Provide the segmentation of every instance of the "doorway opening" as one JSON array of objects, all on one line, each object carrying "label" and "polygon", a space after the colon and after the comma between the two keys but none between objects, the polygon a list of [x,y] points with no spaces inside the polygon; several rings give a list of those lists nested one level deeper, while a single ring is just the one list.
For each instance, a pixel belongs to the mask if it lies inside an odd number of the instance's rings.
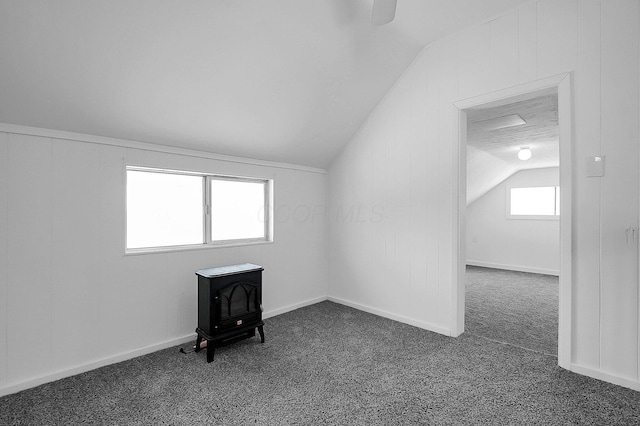
[{"label": "doorway opening", "polygon": [[532,98],[495,106],[480,105],[467,110],[467,151],[466,238],[465,304],[465,332],[492,340],[551,355],[557,356],[559,245],[559,144],[557,91],[555,87],[530,94]]},{"label": "doorway opening", "polygon": [[569,369],[571,360],[571,127],[570,74],[564,74],[455,103],[459,113],[459,144],[457,153],[459,160],[458,226],[456,240],[458,258],[454,289],[454,336],[465,331],[491,339],[558,356],[558,365]]}]

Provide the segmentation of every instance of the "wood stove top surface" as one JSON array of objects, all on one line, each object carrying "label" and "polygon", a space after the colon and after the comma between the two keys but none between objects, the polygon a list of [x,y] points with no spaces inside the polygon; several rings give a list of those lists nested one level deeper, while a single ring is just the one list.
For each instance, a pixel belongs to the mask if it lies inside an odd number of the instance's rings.
[{"label": "wood stove top surface", "polygon": [[262,266],[249,263],[245,263],[243,264],[215,267],[207,269],[198,270],[195,272],[196,274],[206,278],[210,278],[241,273],[255,271],[261,271],[265,269]]}]

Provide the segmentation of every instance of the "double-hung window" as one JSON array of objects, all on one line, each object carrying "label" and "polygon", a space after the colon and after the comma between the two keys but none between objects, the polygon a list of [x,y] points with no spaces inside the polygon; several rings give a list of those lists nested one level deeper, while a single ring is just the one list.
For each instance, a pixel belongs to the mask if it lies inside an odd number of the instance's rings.
[{"label": "double-hung window", "polygon": [[157,251],[168,249],[220,246],[271,241],[272,237],[270,193],[272,186],[272,180],[232,176],[213,175],[180,171],[153,169],[138,167],[126,167],[126,251],[133,252]]}]

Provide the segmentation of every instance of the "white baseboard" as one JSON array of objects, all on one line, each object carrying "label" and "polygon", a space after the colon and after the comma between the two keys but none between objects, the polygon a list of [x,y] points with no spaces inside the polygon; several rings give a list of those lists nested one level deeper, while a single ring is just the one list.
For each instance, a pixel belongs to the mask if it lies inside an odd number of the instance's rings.
[{"label": "white baseboard", "polygon": [[[195,340],[195,334],[190,334],[179,338],[169,340],[87,363],[73,368],[58,371],[19,382],[0,387],[0,397],[15,393],[47,383],[141,356]],[[393,313],[332,296],[321,296],[263,313],[263,318],[268,318],[328,300],[366,312],[397,321],[440,334],[451,336],[451,331],[447,328]],[[576,373],[635,390],[640,392],[640,381],[618,376],[576,364],[571,364],[570,370]]]},{"label": "white baseboard", "polygon": [[580,365],[576,364],[571,364],[570,370],[572,372],[590,377],[617,385],[628,388],[633,390],[640,391],[640,381],[622,377],[608,373],[604,372]]},{"label": "white baseboard", "polygon": [[555,270],[539,268],[523,266],[515,265],[511,265],[499,264],[481,261],[471,260],[467,260],[466,264],[470,266],[475,266],[482,267],[505,270],[533,273],[556,276],[559,276],[559,270]]},{"label": "white baseboard", "polygon": [[407,324],[430,331],[444,335],[451,336],[451,330],[448,328],[417,320],[412,318],[371,307],[354,302],[331,296],[327,298],[330,301],[354,308],[355,309]]},{"label": "white baseboard", "polygon": [[[196,337],[195,332],[186,336],[169,340],[134,350],[107,357],[71,368],[57,371],[52,373],[9,384],[0,388],[0,397],[38,386],[47,383],[96,369],[102,367],[124,361],[171,347],[194,341]],[[323,296],[311,299],[263,313],[264,319],[278,315],[327,300],[327,296]]]},{"label": "white baseboard", "polygon": [[263,312],[262,318],[265,319],[286,313],[297,309],[319,303],[328,300],[326,296],[321,296],[304,301],[273,310]]},{"label": "white baseboard", "polygon": [[131,351],[121,353],[84,364],[68,369],[60,370],[53,373],[40,376],[23,381],[11,384],[0,388],[0,397],[38,386],[47,383],[93,370],[102,367],[131,359],[171,347],[186,343],[195,340],[196,336],[195,333],[189,335],[155,344]]}]

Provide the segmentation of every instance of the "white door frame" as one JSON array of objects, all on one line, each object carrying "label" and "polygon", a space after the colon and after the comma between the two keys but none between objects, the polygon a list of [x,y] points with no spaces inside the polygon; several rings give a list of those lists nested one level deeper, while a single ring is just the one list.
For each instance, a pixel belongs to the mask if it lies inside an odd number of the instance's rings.
[{"label": "white door frame", "polygon": [[467,115],[465,110],[476,106],[508,100],[514,103],[520,97],[524,99],[530,93],[556,87],[558,92],[559,148],[561,198],[560,205],[560,265],[559,288],[558,365],[569,370],[571,366],[572,319],[572,185],[572,128],[571,73],[564,73],[559,75],[553,76],[459,101],[454,104],[457,115],[457,126],[454,126],[454,140],[459,141],[454,146],[454,167],[459,168],[453,172],[459,181],[456,186],[458,193],[454,200],[454,210],[458,223],[454,229],[453,242],[454,256],[457,260],[454,264],[452,292],[452,303],[451,334],[456,337],[464,332],[465,298],[466,236],[466,177],[467,157],[466,152],[467,140]]}]

